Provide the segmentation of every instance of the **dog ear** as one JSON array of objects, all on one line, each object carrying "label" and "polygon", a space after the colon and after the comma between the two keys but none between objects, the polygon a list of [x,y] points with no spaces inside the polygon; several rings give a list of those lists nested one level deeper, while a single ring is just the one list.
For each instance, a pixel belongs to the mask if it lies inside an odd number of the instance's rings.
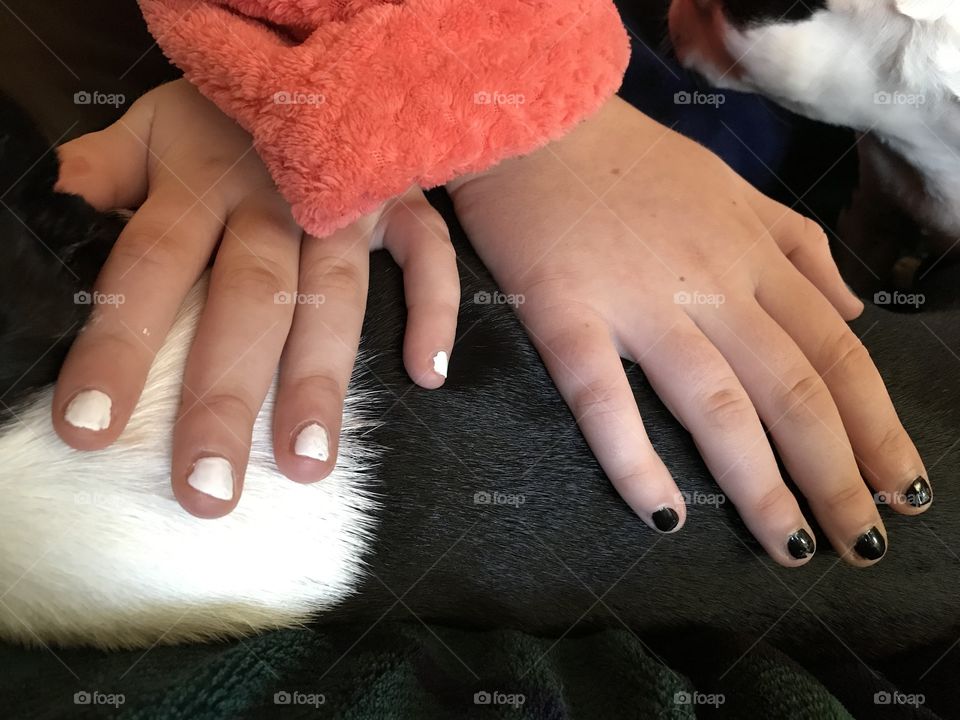
[{"label": "dog ear", "polygon": [[960,97],[960,3],[955,0],[892,0],[898,13],[916,22],[917,26],[904,47],[901,75],[909,85],[920,89],[938,87],[954,97]]}]

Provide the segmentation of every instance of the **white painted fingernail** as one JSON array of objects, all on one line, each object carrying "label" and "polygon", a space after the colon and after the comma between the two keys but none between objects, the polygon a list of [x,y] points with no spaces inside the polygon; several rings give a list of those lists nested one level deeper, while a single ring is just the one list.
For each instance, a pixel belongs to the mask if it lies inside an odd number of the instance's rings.
[{"label": "white painted fingernail", "polygon": [[433,367],[435,372],[444,378],[447,378],[448,368],[448,354],[444,351],[439,351],[433,358]]},{"label": "white painted fingernail", "polygon": [[234,492],[234,479],[231,465],[227,460],[221,457],[204,457],[197,460],[192,471],[187,480],[190,486],[202,493],[221,500],[228,501],[232,499]]},{"label": "white painted fingernail", "polygon": [[329,438],[326,429],[317,423],[313,423],[303,428],[298,434],[295,441],[294,450],[296,455],[322,461],[329,460]]},{"label": "white painted fingernail", "polygon": [[101,431],[109,427],[111,419],[112,402],[109,396],[98,390],[86,390],[77,394],[70,402],[64,414],[64,419],[74,427],[95,431]]}]

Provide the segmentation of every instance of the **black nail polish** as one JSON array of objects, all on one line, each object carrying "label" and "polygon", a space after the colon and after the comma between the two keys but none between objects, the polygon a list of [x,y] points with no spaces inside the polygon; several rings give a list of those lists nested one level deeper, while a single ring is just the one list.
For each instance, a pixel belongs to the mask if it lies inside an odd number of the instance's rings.
[{"label": "black nail polish", "polygon": [[876,560],[880,558],[885,554],[886,548],[886,542],[883,536],[877,528],[873,526],[870,530],[859,537],[854,547],[854,551],[863,558],[869,560]]},{"label": "black nail polish", "polygon": [[931,502],[932,498],[932,494],[930,486],[927,480],[922,477],[918,477],[904,490],[904,495],[908,503],[914,507],[921,507]]},{"label": "black nail polish", "polygon": [[805,529],[799,529],[788,538],[787,547],[791,556],[796,559],[802,559],[814,554],[816,549],[814,540]]},{"label": "black nail polish", "polygon": [[666,507],[653,513],[652,517],[654,524],[659,531],[666,533],[671,531],[676,528],[679,522],[679,516],[673,509]]}]

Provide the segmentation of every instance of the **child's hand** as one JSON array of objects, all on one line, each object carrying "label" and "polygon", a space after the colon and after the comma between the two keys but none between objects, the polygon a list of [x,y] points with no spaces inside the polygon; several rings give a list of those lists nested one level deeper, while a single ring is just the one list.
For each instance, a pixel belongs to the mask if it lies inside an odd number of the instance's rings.
[{"label": "child's hand", "polygon": [[923,463],[900,423],[881,380],[864,347],[843,321],[860,314],[863,305],[847,291],[834,265],[823,232],[811,222],[759,194],[715,156],[616,99],[567,137],[528,157],[506,162],[484,175],[458,181],[450,187],[458,217],[505,292],[525,296],[518,312],[603,468],[623,498],[646,522],[665,531],[683,526],[685,501],[647,438],[619,357],[638,362],[662,400],[693,436],[712,473],[770,555],[784,565],[801,565],[812,551],[798,531],[812,532],[780,475],[761,421],[766,425],[788,469],[838,552],[856,566],[875,562],[885,550],[885,532],[868,485],[886,494],[895,510],[908,514],[922,513],[930,499]]},{"label": "child's hand", "polygon": [[137,208],[97,281],[98,297],[123,299],[122,304],[100,304],[72,348],[59,376],[52,416],[57,433],[72,447],[89,450],[106,447],[121,434],[138,400],[154,355],[162,344],[182,301],[216,252],[207,302],[187,364],[173,446],[172,479],[175,494],[187,510],[204,518],[225,515],[238,503],[250,448],[253,424],[280,362],[281,374],[274,423],[274,450],[279,470],[297,482],[317,481],[329,474],[335,464],[344,395],[355,359],[366,300],[369,250],[384,245],[404,267],[409,311],[404,360],[412,379],[427,388],[444,383],[433,362],[438,352],[451,352],[460,292],[455,258],[444,223],[418,190],[326,239],[304,238],[251,145],[250,137],[182,80],[147,93],[116,125],[63,146],[59,189],[80,194],[99,209]]}]

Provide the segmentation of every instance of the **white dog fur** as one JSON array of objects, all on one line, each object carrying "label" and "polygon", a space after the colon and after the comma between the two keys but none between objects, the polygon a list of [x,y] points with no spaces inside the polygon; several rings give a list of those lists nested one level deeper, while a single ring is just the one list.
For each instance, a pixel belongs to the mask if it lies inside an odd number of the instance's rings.
[{"label": "white dog fur", "polygon": [[67,447],[54,433],[50,419],[51,390],[32,399],[0,435],[0,636],[23,643],[91,644],[107,648],[144,646],[246,634],[264,629],[296,625],[347,596],[361,574],[375,500],[368,483],[376,452],[362,444],[364,396],[353,393],[347,401],[337,469],[326,479],[314,485],[300,485],[281,476],[274,465],[271,438],[272,390],[257,420],[242,499],[235,512],[219,520],[202,520],[187,514],[175,501],[168,477],[172,430],[179,400],[182,371],[206,292],[204,281],[193,289],[153,366],[139,404],[122,436],[111,448],[97,452],[77,452]]},{"label": "white dog fur", "polygon": [[694,36],[682,28],[696,16],[686,0],[674,0],[672,11],[673,34],[684,63],[698,71],[720,87],[764,93],[786,107],[815,119],[871,133],[913,166],[922,175],[923,192],[901,188],[909,197],[902,198],[910,213],[927,228],[952,236],[960,235],[960,47],[960,3],[950,0],[828,0],[827,8],[815,11],[810,18],[796,23],[774,22],[739,28],[723,22],[720,38],[736,69],[719,68],[694,44],[683,41]]}]

